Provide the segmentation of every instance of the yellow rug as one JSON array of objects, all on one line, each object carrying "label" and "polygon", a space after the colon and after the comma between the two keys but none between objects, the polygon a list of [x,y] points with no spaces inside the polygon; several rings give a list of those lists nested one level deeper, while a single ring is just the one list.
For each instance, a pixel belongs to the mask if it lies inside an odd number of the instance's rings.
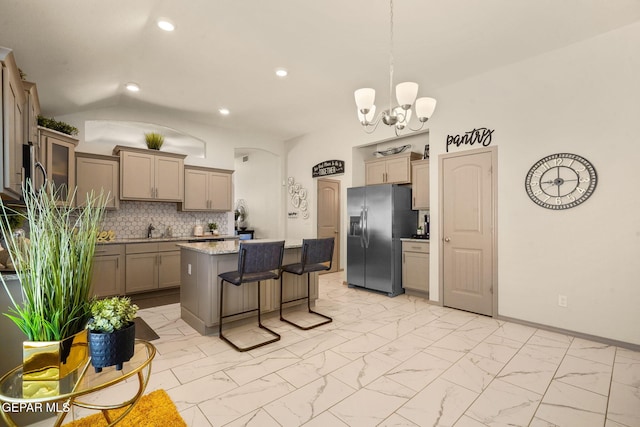
[{"label": "yellow rug", "polygon": [[[169,426],[186,427],[187,425],[178,412],[176,407],[166,392],[160,389],[142,397],[133,409],[121,422],[116,425],[119,427],[162,427]],[[100,427],[108,425],[101,412],[72,422],[64,425],[63,427]],[[109,411],[110,418],[113,419],[125,410],[123,409]]]}]

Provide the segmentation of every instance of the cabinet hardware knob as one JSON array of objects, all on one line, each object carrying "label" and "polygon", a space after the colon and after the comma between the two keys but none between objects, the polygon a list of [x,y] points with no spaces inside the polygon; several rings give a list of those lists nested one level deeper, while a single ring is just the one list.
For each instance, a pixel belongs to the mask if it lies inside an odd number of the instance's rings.
[{"label": "cabinet hardware knob", "polygon": [[449,237],[445,237],[444,240],[446,242],[450,242],[450,238]]}]

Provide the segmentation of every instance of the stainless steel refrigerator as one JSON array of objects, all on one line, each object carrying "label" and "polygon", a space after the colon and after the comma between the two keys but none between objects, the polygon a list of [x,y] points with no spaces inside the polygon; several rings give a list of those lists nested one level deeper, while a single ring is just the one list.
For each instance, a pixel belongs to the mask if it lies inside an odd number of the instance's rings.
[{"label": "stainless steel refrigerator", "polygon": [[400,238],[411,237],[417,227],[418,211],[411,211],[411,187],[388,184],[349,188],[347,190],[347,206],[349,221],[349,230],[347,240],[347,280],[350,287],[360,287],[385,293],[392,297],[404,292],[402,285],[402,248]]}]

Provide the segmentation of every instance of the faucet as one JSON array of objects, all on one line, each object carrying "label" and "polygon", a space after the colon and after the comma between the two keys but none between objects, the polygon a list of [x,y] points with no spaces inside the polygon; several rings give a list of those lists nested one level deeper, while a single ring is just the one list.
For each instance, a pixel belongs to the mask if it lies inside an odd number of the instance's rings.
[{"label": "faucet", "polygon": [[147,238],[151,238],[152,236],[152,231],[155,230],[155,227],[150,223],[147,229]]}]

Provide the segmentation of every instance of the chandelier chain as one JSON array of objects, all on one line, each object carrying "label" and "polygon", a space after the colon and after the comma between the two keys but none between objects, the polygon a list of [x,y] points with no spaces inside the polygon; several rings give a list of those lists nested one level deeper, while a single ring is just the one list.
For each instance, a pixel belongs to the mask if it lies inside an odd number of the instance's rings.
[{"label": "chandelier chain", "polygon": [[394,19],[393,4],[393,0],[390,0],[390,40],[389,47],[390,45],[389,58],[389,66],[390,70],[389,77],[389,91],[390,95],[389,100],[389,114],[392,115],[393,84],[394,64],[394,56],[393,52],[394,38],[394,27],[393,23]]}]

